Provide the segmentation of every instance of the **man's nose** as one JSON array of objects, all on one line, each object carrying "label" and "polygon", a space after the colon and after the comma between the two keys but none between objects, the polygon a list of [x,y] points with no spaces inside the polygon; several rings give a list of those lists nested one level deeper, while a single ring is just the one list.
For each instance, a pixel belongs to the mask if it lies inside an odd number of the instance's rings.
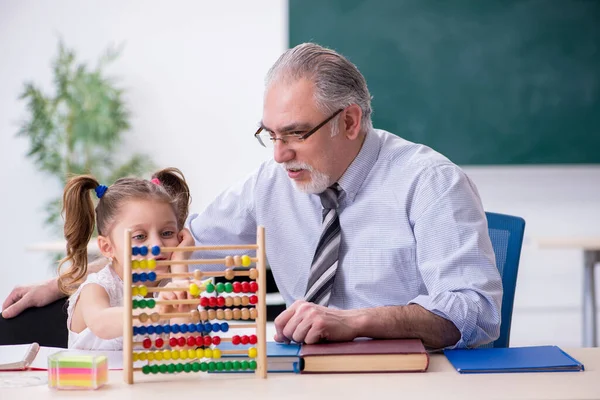
[{"label": "man's nose", "polygon": [[282,163],[290,161],[295,158],[295,151],[287,145],[282,143],[279,140],[274,143],[274,160],[278,163]]}]

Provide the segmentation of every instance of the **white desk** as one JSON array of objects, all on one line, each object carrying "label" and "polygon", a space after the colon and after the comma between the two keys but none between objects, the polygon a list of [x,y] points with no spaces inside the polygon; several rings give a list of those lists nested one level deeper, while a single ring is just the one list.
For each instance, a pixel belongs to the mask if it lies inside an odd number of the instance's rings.
[{"label": "white desk", "polygon": [[[256,378],[253,374],[220,374],[144,375],[138,372],[135,376],[137,383],[130,386],[123,383],[121,371],[111,371],[109,384],[97,391],[54,391],[43,385],[23,388],[0,389],[0,399],[36,399],[77,398],[121,400],[126,399],[146,400],[157,399],[164,400],[197,399],[276,399],[280,400],[335,399],[464,399],[600,399],[600,348],[564,349],[585,365],[586,372],[459,375],[442,354],[432,355],[429,370],[423,373],[312,375],[280,374],[269,374],[267,379]],[[35,371],[19,373],[44,376],[46,372]]]},{"label": "white desk", "polygon": [[600,262],[600,235],[599,237],[561,238],[539,238],[535,241],[540,248],[573,248],[582,250],[584,255],[583,296],[583,347],[598,347],[597,326],[597,314],[595,284],[595,265]]}]

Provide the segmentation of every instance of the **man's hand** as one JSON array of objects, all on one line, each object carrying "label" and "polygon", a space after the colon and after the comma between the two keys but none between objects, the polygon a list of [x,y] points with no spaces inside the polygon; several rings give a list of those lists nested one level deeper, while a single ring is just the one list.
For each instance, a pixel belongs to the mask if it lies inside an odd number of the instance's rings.
[{"label": "man's hand", "polygon": [[2,304],[2,316],[7,319],[15,317],[28,308],[35,307],[42,307],[66,296],[58,288],[57,280],[55,278],[42,283],[26,286],[16,286]]},{"label": "man's hand", "polygon": [[279,342],[288,342],[293,340],[298,343],[305,343],[310,344],[317,343],[321,341],[351,341],[357,337],[356,319],[358,318],[358,311],[354,310],[337,310],[318,305],[301,300],[297,300],[289,308],[282,312],[274,321],[277,333],[274,339]]}]

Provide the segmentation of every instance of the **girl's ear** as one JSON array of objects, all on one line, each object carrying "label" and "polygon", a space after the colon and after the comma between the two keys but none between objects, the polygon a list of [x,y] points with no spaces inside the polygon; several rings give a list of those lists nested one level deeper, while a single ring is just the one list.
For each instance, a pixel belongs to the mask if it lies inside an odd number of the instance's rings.
[{"label": "girl's ear", "polygon": [[98,247],[103,256],[110,259],[114,258],[114,249],[108,237],[102,236],[99,235],[97,241]]}]

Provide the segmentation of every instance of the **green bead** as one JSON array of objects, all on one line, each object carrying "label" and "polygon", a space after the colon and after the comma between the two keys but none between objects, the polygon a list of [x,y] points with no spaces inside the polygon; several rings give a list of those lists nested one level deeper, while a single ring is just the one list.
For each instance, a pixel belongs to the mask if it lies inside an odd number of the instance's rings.
[{"label": "green bead", "polygon": [[149,374],[151,371],[151,369],[149,365],[144,365],[142,368],[142,372],[145,374]]},{"label": "green bead", "polygon": [[184,372],[188,373],[191,372],[192,369],[192,365],[188,363],[187,362],[184,366]]},{"label": "green bead", "polygon": [[255,360],[251,360],[250,362],[249,360],[249,368],[252,370],[256,370],[257,366],[257,362]]},{"label": "green bead", "polygon": [[224,288],[226,293],[232,293],[233,291],[233,287],[231,283],[230,282],[226,282],[228,283],[225,283]]},{"label": "green bead", "polygon": [[207,362],[204,362],[200,363],[200,369],[203,373],[204,372],[208,371],[208,364]]},{"label": "green bead", "polygon": [[225,370],[228,371],[232,370],[233,368],[233,363],[231,361],[227,361],[226,363],[225,361]]},{"label": "green bead", "polygon": [[143,298],[142,300],[139,300],[138,303],[139,307],[143,309],[144,308],[146,308],[146,302]]},{"label": "green bead", "polygon": [[151,372],[155,374],[157,374],[159,371],[159,366],[157,365],[152,365],[151,368]]},{"label": "green bead", "polygon": [[206,289],[205,289],[207,293],[213,293],[215,291],[215,287],[212,283],[209,283],[206,285]]},{"label": "green bead", "polygon": [[165,364],[161,364],[159,367],[160,372],[162,373],[166,373],[168,369],[167,365]]},{"label": "green bead", "polygon": [[233,362],[233,369],[235,370],[239,370],[241,367],[241,363],[237,360]]},{"label": "green bead", "polygon": [[132,303],[132,307],[133,309],[137,309],[138,307],[138,302],[137,300],[133,300]]},{"label": "green bead", "polygon": [[168,364],[167,369],[168,373],[174,373],[175,371],[175,365],[173,363],[169,363],[171,364]]},{"label": "green bead", "polygon": [[224,363],[222,362],[217,362],[216,365],[217,370],[219,371],[223,371],[225,369],[224,367]]},{"label": "green bead", "polygon": [[146,301],[147,307],[150,308],[154,308],[156,304],[155,300],[154,299],[150,299]]},{"label": "green bead", "polygon": [[196,362],[192,363],[192,370],[193,372],[197,372],[200,371],[200,363]]},{"label": "green bead", "polygon": [[208,367],[209,371],[213,372],[214,371],[216,370],[216,363],[212,361],[208,363]]},{"label": "green bead", "polygon": [[242,370],[244,370],[248,369],[249,365],[248,367],[248,362],[249,361],[245,360],[241,362],[241,366]]},{"label": "green bead", "polygon": [[184,364],[178,363],[175,366],[176,373],[177,372],[182,372],[184,368],[183,365]]},{"label": "green bead", "polygon": [[222,293],[224,290],[224,284],[220,282],[218,283],[217,283],[216,287],[217,293]]}]

